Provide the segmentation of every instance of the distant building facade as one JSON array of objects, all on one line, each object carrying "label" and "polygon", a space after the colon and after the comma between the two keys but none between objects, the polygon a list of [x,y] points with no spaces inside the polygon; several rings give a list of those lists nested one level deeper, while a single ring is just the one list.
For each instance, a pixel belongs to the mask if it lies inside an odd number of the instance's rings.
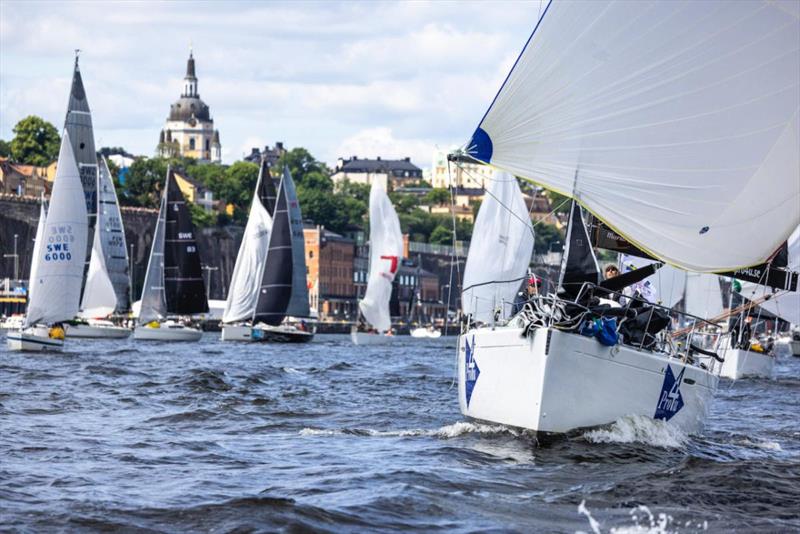
[{"label": "distant building facade", "polygon": [[276,142],[274,147],[265,146],[263,151],[256,147],[253,147],[250,154],[244,157],[244,161],[260,164],[262,158],[266,160],[268,166],[273,167],[277,164],[280,157],[287,152],[282,142]]},{"label": "distant building facade", "polygon": [[389,191],[417,183],[423,179],[423,170],[412,163],[408,157],[398,160],[389,160],[379,157],[375,159],[365,159],[354,156],[348,159],[339,158],[331,178],[336,185],[345,181],[370,185],[378,179]]},{"label": "distant building facade", "polygon": [[430,177],[433,188],[442,188],[455,187],[471,189],[480,188],[484,190],[494,174],[491,166],[472,163],[458,162],[460,163],[450,162],[448,168],[448,162],[447,158],[448,152],[444,150],[436,150],[433,156]]},{"label": "distant building facade", "polygon": [[52,179],[50,175],[55,176],[55,164],[45,167],[40,167],[13,163],[7,158],[0,157],[0,193],[22,196],[31,196],[36,197],[44,193],[49,196],[52,186]]},{"label": "distant building facade", "polygon": [[171,105],[169,114],[164,128],[160,133],[157,154],[163,157],[182,156],[208,162],[221,162],[221,148],[219,131],[214,128],[214,122],[208,106],[200,98],[198,90],[198,80],[196,76],[195,61],[191,51],[188,61],[183,90],[178,101]]},{"label": "distant building facade", "polygon": [[352,321],[357,315],[357,302],[355,298],[355,290],[353,273],[355,252],[355,241],[330,231],[321,226],[311,226],[304,229],[307,275],[307,281],[311,308],[318,312],[320,319],[327,320]]}]

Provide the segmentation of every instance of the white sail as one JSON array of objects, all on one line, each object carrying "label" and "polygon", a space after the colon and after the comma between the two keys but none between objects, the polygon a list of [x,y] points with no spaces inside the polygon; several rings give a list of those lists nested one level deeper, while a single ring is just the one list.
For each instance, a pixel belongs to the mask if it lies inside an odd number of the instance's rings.
[{"label": "white sail", "polygon": [[62,140],[49,208],[47,214],[43,238],[33,258],[29,285],[32,289],[29,301],[25,323],[26,327],[36,323],[49,324],[74,318],[78,311],[87,243],[88,221],[85,198],[78,169],[66,130]]},{"label": "white sail", "polygon": [[534,234],[529,215],[516,178],[508,173],[496,171],[488,186],[487,191],[477,216],[467,258],[463,282],[462,309],[465,314],[473,314],[473,320],[490,323],[495,309],[502,306],[507,316],[529,266],[534,244]]},{"label": "white sail", "polygon": [[361,312],[366,320],[379,331],[388,331],[392,325],[389,307],[393,282],[403,256],[403,239],[398,217],[380,180],[374,180],[371,187],[369,211],[370,239],[370,261],[367,288],[364,296],[359,305]]},{"label": "white sail", "polygon": [[99,216],[94,234],[90,264],[88,269],[79,317],[88,319],[105,317],[113,313],[117,305],[117,299],[115,291],[106,268],[106,264],[102,246],[100,226],[103,222]]},{"label": "white sail", "polygon": [[[46,223],[47,211],[46,202],[44,198],[44,193],[42,193],[40,204],[40,212],[34,244],[32,258],[36,258],[41,255],[41,251],[44,241]],[[31,268],[29,275],[28,300],[31,301],[33,298],[32,294],[36,286],[37,285],[32,282],[37,279],[39,262],[32,261]]]},{"label": "white sail", "polygon": [[796,3],[762,0],[641,1],[579,0],[549,3],[532,35],[467,146],[467,152],[475,158],[578,199],[581,204],[642,250],[683,269],[700,272],[728,271],[761,263],[784,242],[800,221],[800,21]]},{"label": "white sail", "polygon": [[707,319],[719,316],[723,311],[723,307],[722,294],[718,276],[710,274],[696,273],[686,273],[685,307],[685,312],[695,316]]},{"label": "white sail", "polygon": [[[787,291],[779,291],[759,306],[795,325],[800,325],[800,291],[791,292]],[[795,272],[800,271],[800,226],[798,226],[788,239],[788,269]],[[771,293],[772,289],[752,283],[743,282],[741,294],[751,300],[759,299]]]},{"label": "white sail", "polygon": [[272,225],[272,218],[258,196],[263,179],[270,179],[263,176],[263,165],[255,188],[249,216],[237,257],[229,288],[225,309],[222,320],[227,323],[251,319],[255,311],[261,279],[265,264]]},{"label": "white sail", "polygon": [[139,324],[143,324],[166,317],[167,311],[164,281],[164,250],[166,215],[167,197],[167,187],[165,183],[155,229],[142,293],[139,315],[138,313]]}]

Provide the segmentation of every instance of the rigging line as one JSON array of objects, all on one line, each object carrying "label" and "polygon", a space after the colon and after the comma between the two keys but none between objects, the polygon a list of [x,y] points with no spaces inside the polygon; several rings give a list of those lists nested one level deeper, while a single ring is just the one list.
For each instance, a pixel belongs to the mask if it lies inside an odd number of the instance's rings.
[{"label": "rigging line", "polygon": [[[453,277],[453,270],[454,264],[457,260],[456,251],[456,232],[457,230],[455,218],[455,189],[452,182],[451,168],[449,158],[447,165],[448,177],[448,183],[450,191],[451,203],[451,210],[453,225],[453,234],[451,255],[448,294],[444,320],[445,327],[444,335],[447,336],[448,332],[450,304],[454,282]],[[456,383],[458,371],[458,362],[459,352],[457,348],[454,360],[454,364],[451,383],[448,390],[452,389]]]}]

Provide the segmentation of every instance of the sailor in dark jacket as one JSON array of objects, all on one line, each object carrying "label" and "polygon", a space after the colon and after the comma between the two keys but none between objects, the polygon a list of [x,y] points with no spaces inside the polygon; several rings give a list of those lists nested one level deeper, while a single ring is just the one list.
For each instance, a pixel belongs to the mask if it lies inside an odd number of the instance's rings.
[{"label": "sailor in dark jacket", "polygon": [[523,308],[525,304],[535,297],[538,293],[541,280],[535,275],[531,275],[528,279],[524,281],[520,291],[518,292],[512,307],[512,316],[518,314]]}]

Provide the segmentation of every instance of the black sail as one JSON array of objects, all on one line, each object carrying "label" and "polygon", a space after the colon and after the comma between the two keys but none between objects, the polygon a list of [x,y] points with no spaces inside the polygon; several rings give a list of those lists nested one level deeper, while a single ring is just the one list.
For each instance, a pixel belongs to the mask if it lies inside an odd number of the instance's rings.
[{"label": "black sail", "polygon": [[580,206],[574,200],[572,205],[561,274],[560,287],[569,295],[573,297],[577,296],[586,281],[597,285],[601,280],[600,271],[582,215]]},{"label": "black sail", "polygon": [[261,181],[260,181],[257,193],[262,204],[269,214],[274,217],[274,213],[277,194],[273,178],[272,179],[266,159],[262,159],[261,164]]},{"label": "black sail", "polygon": [[165,230],[164,259],[164,280],[167,310],[169,314],[185,315],[208,312],[208,306],[200,259],[189,209],[172,172],[170,170],[167,182],[167,208]]},{"label": "black sail", "polygon": [[[274,326],[279,325],[285,317],[292,291],[293,260],[292,255],[292,239],[290,218],[284,184],[282,179],[277,192],[277,200],[273,214],[273,225],[259,294],[253,319],[253,324],[261,322]],[[265,202],[265,206],[269,209],[269,204]],[[262,202],[266,200],[262,196]]]}]

